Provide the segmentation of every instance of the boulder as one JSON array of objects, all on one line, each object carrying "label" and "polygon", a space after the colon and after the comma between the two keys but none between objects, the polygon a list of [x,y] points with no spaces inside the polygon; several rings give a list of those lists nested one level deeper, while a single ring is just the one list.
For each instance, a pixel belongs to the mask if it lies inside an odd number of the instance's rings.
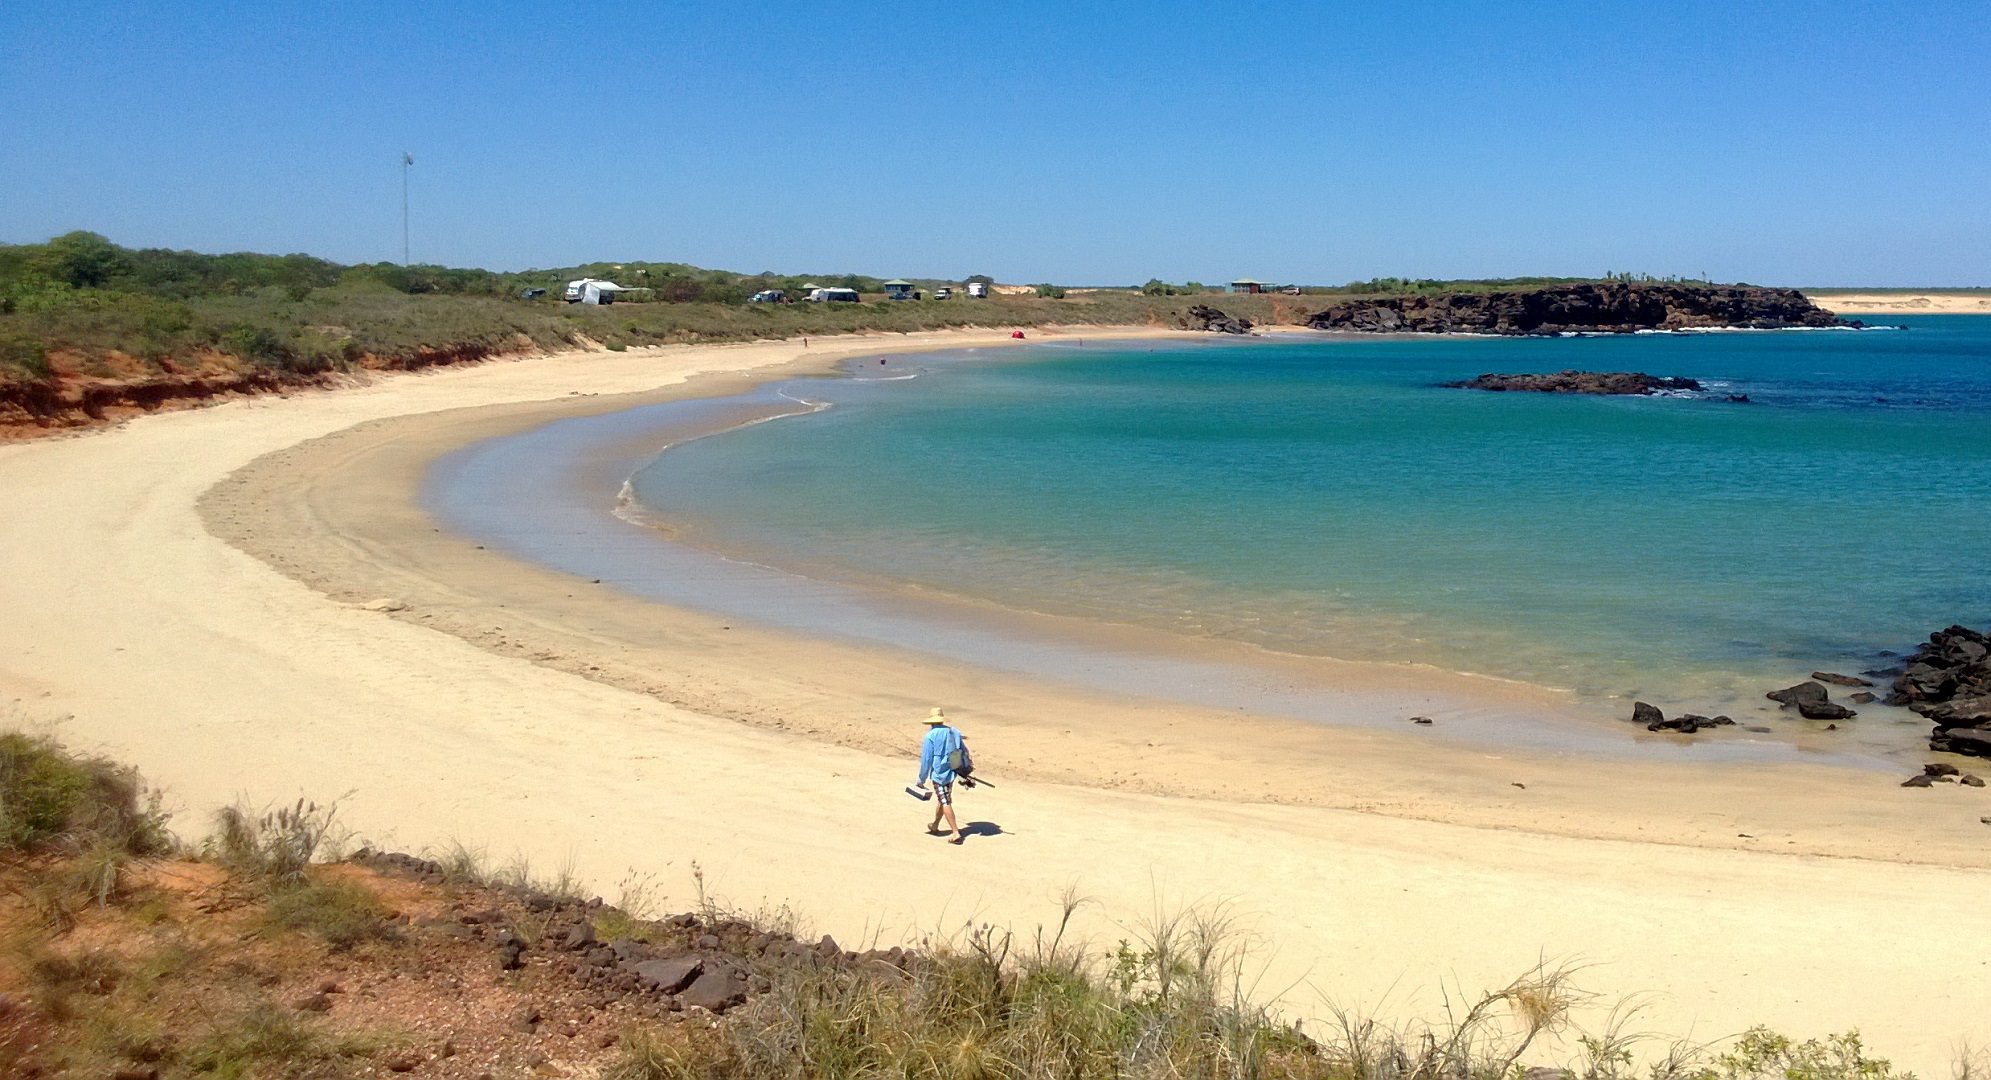
[{"label": "boulder", "polygon": [[677,994],[700,978],[705,969],[704,961],[693,954],[662,959],[645,961],[635,964],[631,969],[643,984],[662,994]]},{"label": "boulder", "polygon": [[749,987],[745,978],[737,971],[729,967],[717,967],[700,975],[679,995],[685,1006],[698,1006],[718,1015],[745,1000]]},{"label": "boulder", "polygon": [[1855,711],[1839,704],[1828,701],[1801,700],[1796,704],[1800,715],[1807,719],[1822,720],[1839,720],[1852,718],[1858,715]]},{"label": "boulder", "polygon": [[1980,727],[1991,725],[1991,695],[1975,695],[1968,697],[1959,697],[1936,703],[1918,702],[1910,705],[1910,709],[1943,727]]},{"label": "boulder", "polygon": [[1935,781],[1935,777],[1927,774],[1918,774],[1902,782],[1900,786],[1912,788],[1924,788],[1931,787]]},{"label": "boulder", "polygon": [[1643,726],[1650,730],[1658,730],[1665,721],[1663,713],[1656,707],[1644,702],[1634,702],[1632,721]]},{"label": "boulder", "polygon": [[1824,686],[1816,682],[1808,681],[1780,690],[1770,692],[1765,695],[1768,699],[1776,701],[1787,707],[1804,701],[1821,702],[1828,700],[1828,692]]},{"label": "boulder", "polygon": [[1939,728],[1931,735],[1929,747],[1932,751],[1955,753],[1965,755],[1991,758],[1991,730],[1968,728]]},{"label": "boulder", "polygon": [[1876,695],[1870,692],[1864,691],[1860,691],[1849,695],[1849,699],[1856,704],[1868,704],[1877,700]]}]

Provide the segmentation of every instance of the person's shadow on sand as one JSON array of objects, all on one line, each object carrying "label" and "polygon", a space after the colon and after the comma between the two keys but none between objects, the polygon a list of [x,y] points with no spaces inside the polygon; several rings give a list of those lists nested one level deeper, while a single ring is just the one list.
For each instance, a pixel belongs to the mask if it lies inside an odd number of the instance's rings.
[{"label": "person's shadow on sand", "polygon": [[963,824],[960,830],[963,836],[971,836],[978,837],[1003,835],[1004,831],[999,824],[987,821],[972,821]]}]

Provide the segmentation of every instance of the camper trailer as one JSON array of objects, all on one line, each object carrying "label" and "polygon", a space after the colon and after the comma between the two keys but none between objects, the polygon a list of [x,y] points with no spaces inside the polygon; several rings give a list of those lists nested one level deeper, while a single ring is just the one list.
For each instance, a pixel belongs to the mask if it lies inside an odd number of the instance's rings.
[{"label": "camper trailer", "polygon": [[814,288],[804,298],[806,302],[818,303],[835,302],[844,302],[855,303],[861,300],[857,290],[846,288]]},{"label": "camper trailer", "polygon": [[584,278],[568,282],[563,291],[563,298],[566,302],[593,305],[613,304],[618,294],[627,290],[613,282],[601,279]]},{"label": "camper trailer", "polygon": [[970,281],[966,286],[968,297],[983,299],[988,298],[989,292],[988,283],[979,281]]}]

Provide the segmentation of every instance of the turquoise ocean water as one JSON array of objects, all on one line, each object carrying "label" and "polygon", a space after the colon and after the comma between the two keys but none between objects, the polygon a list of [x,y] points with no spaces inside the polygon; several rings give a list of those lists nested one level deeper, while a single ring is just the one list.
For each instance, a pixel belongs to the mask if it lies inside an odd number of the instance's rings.
[{"label": "turquoise ocean water", "polygon": [[[683,443],[636,471],[630,490],[643,507],[697,543],[814,577],[907,585],[1011,606],[1243,641],[1293,653],[1416,661],[1570,688],[1586,696],[1634,695],[1703,705],[1760,697],[1764,681],[1874,663],[1948,621],[1991,623],[1991,318],[1911,317],[1902,331],[1737,333],[1546,339],[1278,339],[1153,346],[1058,344],[1016,353],[896,357],[853,364],[852,378],[791,380],[777,394],[828,407]],[[1434,385],[1484,372],[1566,369],[1640,370],[1704,380],[1703,397],[1593,398],[1472,392]]]}]

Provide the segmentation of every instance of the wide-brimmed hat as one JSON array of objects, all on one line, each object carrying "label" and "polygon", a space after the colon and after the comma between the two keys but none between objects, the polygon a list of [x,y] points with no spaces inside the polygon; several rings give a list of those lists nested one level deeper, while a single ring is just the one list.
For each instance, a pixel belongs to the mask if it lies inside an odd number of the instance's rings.
[{"label": "wide-brimmed hat", "polygon": [[945,724],[947,721],[942,709],[937,706],[931,710],[930,716],[924,722],[930,725]]}]

